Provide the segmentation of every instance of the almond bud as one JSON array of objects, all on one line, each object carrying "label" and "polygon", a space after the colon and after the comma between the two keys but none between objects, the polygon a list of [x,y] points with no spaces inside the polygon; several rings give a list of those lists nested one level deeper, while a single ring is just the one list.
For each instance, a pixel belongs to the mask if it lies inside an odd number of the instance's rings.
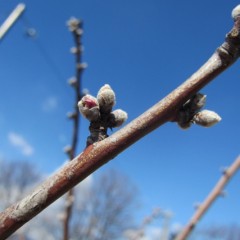
[{"label": "almond bud", "polygon": [[122,126],[121,125],[127,120],[128,116],[126,112],[120,109],[118,109],[110,113],[109,120],[109,126],[110,128]]},{"label": "almond bud", "polygon": [[106,84],[102,87],[101,87],[99,91],[97,96],[97,100],[98,100],[101,112],[105,113],[109,113],[112,109],[112,108],[115,104],[115,94],[110,85]]},{"label": "almond bud", "polygon": [[83,116],[87,118],[90,121],[95,121],[99,119],[100,115],[99,106],[98,102],[96,98],[88,94],[84,96],[78,103],[79,110]]},{"label": "almond bud", "polygon": [[81,23],[81,20],[74,18],[76,17],[72,17],[67,21],[67,25],[69,29],[69,31],[70,31],[72,32],[77,30],[79,27]]},{"label": "almond bud", "polygon": [[237,5],[232,11],[232,17],[234,20],[234,22],[237,18],[238,17],[240,16],[240,5]]},{"label": "almond bud", "polygon": [[69,85],[76,88],[78,84],[76,77],[73,77],[69,79],[68,82]]},{"label": "almond bud", "polygon": [[193,122],[199,125],[206,127],[210,127],[219,122],[220,120],[221,122],[221,117],[216,113],[213,111],[207,110],[203,110],[194,115],[193,120]]}]

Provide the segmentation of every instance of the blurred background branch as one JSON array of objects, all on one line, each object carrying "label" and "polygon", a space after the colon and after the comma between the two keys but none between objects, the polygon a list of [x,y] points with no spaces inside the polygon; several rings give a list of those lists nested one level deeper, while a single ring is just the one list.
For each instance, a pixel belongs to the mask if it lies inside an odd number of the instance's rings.
[{"label": "blurred background branch", "polygon": [[[65,151],[68,156],[70,161],[75,157],[77,149],[77,145],[79,138],[79,133],[80,115],[78,109],[78,103],[82,96],[81,79],[83,71],[85,68],[85,64],[81,63],[82,57],[83,46],[82,46],[83,22],[80,20],[75,18],[71,18],[67,23],[69,30],[73,35],[75,47],[71,48],[71,53],[75,55],[75,76],[69,80],[69,85],[72,86],[75,91],[75,95],[74,108],[73,112],[68,114],[68,118],[73,121],[73,125],[72,140],[71,145],[66,147]],[[65,213],[63,220],[63,240],[69,240],[69,229],[72,212],[74,201],[74,190],[73,188],[68,191],[66,198],[66,202]]]},{"label": "blurred background branch", "polygon": [[183,240],[187,239],[187,238],[194,229],[199,221],[211,206],[217,198],[222,196],[224,189],[224,188],[229,181],[238,170],[239,170],[240,166],[240,157],[238,157],[232,164],[230,167],[225,169],[222,176],[219,180],[215,186],[203,202],[203,203],[199,204],[195,213],[192,217],[189,222],[177,237],[176,240]]}]

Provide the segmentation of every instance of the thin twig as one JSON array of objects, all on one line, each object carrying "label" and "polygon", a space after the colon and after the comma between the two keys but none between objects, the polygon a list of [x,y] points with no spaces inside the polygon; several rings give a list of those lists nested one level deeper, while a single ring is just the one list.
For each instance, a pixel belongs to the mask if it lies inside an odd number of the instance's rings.
[{"label": "thin twig", "polygon": [[[81,97],[81,78],[83,70],[81,63],[82,55],[81,57],[82,49],[82,45],[81,41],[82,37],[82,25],[83,25],[82,21],[81,21],[77,19],[70,19],[68,23],[71,32],[72,32],[76,48],[75,46],[73,53],[74,55],[75,53],[75,64],[76,64],[75,68],[76,70],[73,87],[74,87],[75,93],[74,111],[71,118],[73,120],[73,124],[72,143],[70,149],[70,151],[68,151],[69,160],[71,161],[75,157],[77,148],[78,138],[79,133],[80,115],[78,109],[78,102],[80,101]],[[74,189],[70,189],[67,194],[66,198],[66,202],[65,213],[63,221],[63,240],[68,240],[69,238],[69,228],[72,212],[74,201]]]},{"label": "thin twig", "polygon": [[187,239],[187,238],[193,230],[199,221],[202,217],[207,211],[218,197],[221,196],[222,192],[223,192],[224,188],[229,181],[237,171],[240,167],[240,155],[232,164],[229,168],[224,171],[223,175],[219,180],[215,186],[203,202],[203,203],[199,205],[195,213],[192,217],[189,222],[184,228],[181,233],[177,236],[176,240],[183,240]]},{"label": "thin twig", "polygon": [[88,147],[79,155],[56,172],[53,176],[48,179],[31,194],[18,203],[11,206],[0,214],[0,239],[5,239],[24,224],[81,181],[97,169],[115,157],[120,153],[140,139],[161,125],[175,118],[176,113],[181,106],[194,94],[210,82],[218,75],[225,70],[239,58],[240,52],[240,16],[235,21],[235,25],[229,34],[227,35],[226,40],[216,51],[208,61],[194,74],[185,82],[177,88],[162,100],[148,110],[123,128],[102,141],[93,144]]}]

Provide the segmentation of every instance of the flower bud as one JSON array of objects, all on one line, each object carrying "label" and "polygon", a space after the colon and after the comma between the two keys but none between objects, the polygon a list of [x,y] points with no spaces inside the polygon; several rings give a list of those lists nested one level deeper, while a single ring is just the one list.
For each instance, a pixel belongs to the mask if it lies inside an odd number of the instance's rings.
[{"label": "flower bud", "polygon": [[232,17],[234,20],[234,22],[237,18],[238,17],[240,16],[240,5],[237,5],[232,11]]},{"label": "flower bud", "polygon": [[100,115],[99,106],[98,102],[96,98],[92,96],[87,94],[78,102],[79,111],[80,111],[82,115],[90,121],[95,121],[99,119]]},{"label": "flower bud", "polygon": [[67,26],[69,27],[69,31],[73,31],[72,32],[77,30],[79,27],[81,23],[81,20],[77,19],[73,17],[71,17],[67,22]]},{"label": "flower bud", "polygon": [[110,113],[109,120],[109,127],[112,128],[121,126],[126,120],[127,120],[128,116],[126,112],[120,109],[118,109]]},{"label": "flower bud", "polygon": [[78,84],[76,77],[73,77],[69,79],[68,82],[69,85],[76,88]]},{"label": "flower bud", "polygon": [[72,47],[71,46],[70,51],[72,54],[77,54],[79,51],[80,50],[76,47]]},{"label": "flower bud", "polygon": [[112,109],[112,108],[115,104],[115,94],[113,90],[111,89],[110,85],[106,84],[102,87],[101,87],[99,91],[97,96],[97,100],[98,100],[101,112],[105,113],[109,113]]},{"label": "flower bud", "polygon": [[77,63],[76,67],[77,67],[78,70],[83,70],[87,68],[88,66],[88,64],[84,62],[82,63]]},{"label": "flower bud", "polygon": [[220,120],[221,122],[221,118],[218,114],[213,111],[208,110],[204,110],[195,114],[192,121],[197,124],[206,127],[210,127],[219,122]]}]

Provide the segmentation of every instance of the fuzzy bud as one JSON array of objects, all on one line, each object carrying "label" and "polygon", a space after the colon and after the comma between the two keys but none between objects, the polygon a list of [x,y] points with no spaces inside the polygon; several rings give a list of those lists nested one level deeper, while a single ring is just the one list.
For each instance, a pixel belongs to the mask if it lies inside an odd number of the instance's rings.
[{"label": "fuzzy bud", "polygon": [[87,68],[88,66],[88,64],[84,62],[82,63],[77,63],[76,68],[79,70],[83,70]]},{"label": "fuzzy bud", "polygon": [[77,29],[76,29],[75,33],[80,36],[83,34],[83,29],[79,28]]},{"label": "fuzzy bud", "polygon": [[71,47],[70,49],[70,53],[75,54],[77,54],[79,51],[80,50],[76,47]]},{"label": "fuzzy bud", "polygon": [[110,128],[119,127],[127,120],[128,116],[126,112],[120,109],[118,109],[110,113],[109,120],[109,126]]},{"label": "fuzzy bud", "polygon": [[88,94],[89,94],[89,90],[86,88],[85,87],[82,91],[82,96],[84,96]]},{"label": "fuzzy bud", "polygon": [[68,26],[70,31],[72,31],[72,32],[77,30],[77,28],[78,30],[81,23],[81,20],[77,19],[73,17],[71,17],[67,22],[67,26]]},{"label": "fuzzy bud", "polygon": [[232,11],[232,17],[234,20],[234,22],[237,18],[238,17],[240,16],[240,5],[237,5]]},{"label": "fuzzy bud", "polygon": [[221,122],[221,117],[216,113],[213,111],[207,110],[203,110],[194,115],[193,120],[193,122],[199,125],[206,127],[210,127],[219,122],[220,120]]},{"label": "fuzzy bud", "polygon": [[112,108],[115,104],[116,100],[115,99],[115,94],[110,85],[106,84],[102,87],[101,87],[99,91],[97,96],[97,100],[98,100],[101,111],[101,112],[106,113],[107,113],[111,112]]},{"label": "fuzzy bud", "polygon": [[95,121],[99,119],[100,115],[99,105],[97,100],[96,98],[92,96],[87,94],[78,102],[79,111],[80,111],[82,115],[90,121]]},{"label": "fuzzy bud", "polygon": [[78,83],[76,77],[73,77],[68,80],[68,84],[73,87],[77,87]]}]

